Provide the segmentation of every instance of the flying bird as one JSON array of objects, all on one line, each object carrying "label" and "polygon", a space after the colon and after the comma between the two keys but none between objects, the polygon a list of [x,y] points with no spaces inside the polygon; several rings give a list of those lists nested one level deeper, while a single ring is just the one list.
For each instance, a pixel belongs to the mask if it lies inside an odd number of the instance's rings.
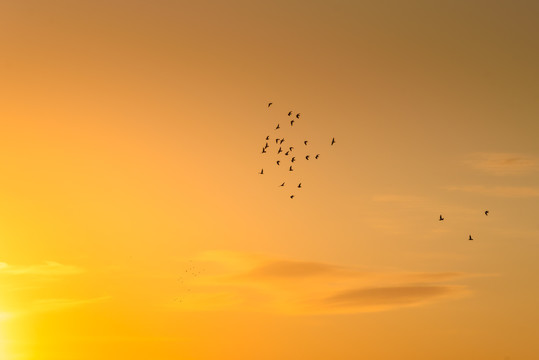
[{"label": "flying bird", "polygon": [[294,195],[291,195],[290,198],[293,199],[294,197]]},{"label": "flying bird", "polygon": [[282,144],[283,143],[285,139],[284,138],[280,140],[279,144]]},{"label": "flying bird", "polygon": [[268,108],[274,103],[271,102],[269,103],[268,104]]},{"label": "flying bird", "polygon": [[439,221],[443,221],[445,219],[441,216],[443,215],[440,215],[439,220]]},{"label": "flying bird", "polygon": [[300,114],[301,113],[297,113],[296,115],[296,119],[297,117],[299,120]]},{"label": "flying bird", "polygon": [[269,146],[269,145],[266,141],[265,148],[268,148]]},{"label": "flying bird", "polygon": [[282,152],[281,146],[278,150],[277,154],[278,152],[278,154]]},{"label": "flying bird", "polygon": [[304,144],[307,145],[308,141],[304,141]]},{"label": "flying bird", "polygon": [[298,188],[301,188],[301,183],[299,183],[298,186]]},{"label": "flying bird", "polygon": [[294,120],[291,120],[290,122],[291,126],[293,126]]},{"label": "flying bird", "polygon": [[266,139],[267,142],[269,140],[269,136],[267,136]]},{"label": "flying bird", "polygon": [[276,161],[277,165],[280,165],[280,160],[278,160]]},{"label": "flying bird", "polygon": [[335,142],[335,140],[333,137],[332,140],[331,144],[332,146]]},{"label": "flying bird", "polygon": [[291,116],[292,112],[291,110],[288,114],[288,116]]},{"label": "flying bird", "polygon": [[289,147],[289,151],[292,151],[294,148],[295,147]]},{"label": "flying bird", "polygon": [[306,158],[306,160],[309,160],[309,155],[307,155]]},{"label": "flying bird", "polygon": [[266,153],[266,148],[264,147],[263,146],[262,153]]},{"label": "flying bird", "polygon": [[280,128],[280,126],[278,123],[275,129],[276,130]]},{"label": "flying bird", "polygon": [[289,151],[288,150],[285,154],[285,156],[288,156],[289,155]]},{"label": "flying bird", "polygon": [[484,212],[487,217],[489,213],[489,212],[487,209],[485,212]]},{"label": "flying bird", "polygon": [[467,240],[473,240],[472,236],[470,235],[469,234],[469,239]]},{"label": "flying bird", "polygon": [[279,186],[283,187],[285,184],[285,182],[284,182]]},{"label": "flying bird", "polygon": [[315,159],[318,159],[320,154],[317,154],[315,157]]},{"label": "flying bird", "polygon": [[258,174],[263,174],[263,169],[260,170],[262,171]]},{"label": "flying bird", "polygon": [[276,139],[276,143],[279,143],[279,140],[281,139],[277,138]]},{"label": "flying bird", "polygon": [[291,162],[293,163],[295,161],[295,157],[292,157]]},{"label": "flying bird", "polygon": [[293,171],[293,169],[291,165],[289,168],[289,171]]}]

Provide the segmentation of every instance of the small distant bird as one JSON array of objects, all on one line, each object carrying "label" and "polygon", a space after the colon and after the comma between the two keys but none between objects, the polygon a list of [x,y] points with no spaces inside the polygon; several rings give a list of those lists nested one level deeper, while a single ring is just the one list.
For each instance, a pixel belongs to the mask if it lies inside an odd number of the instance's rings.
[{"label": "small distant bird", "polygon": [[268,108],[274,103],[271,102],[269,103],[268,104]]},{"label": "small distant bird", "polygon": [[269,136],[267,136],[266,139],[267,142],[269,140]]},{"label": "small distant bird", "polygon": [[489,213],[489,212],[487,209],[485,212],[484,212],[487,217]]},{"label": "small distant bird", "polygon": [[269,146],[269,145],[266,141],[265,148],[268,148]]},{"label": "small distant bird", "polygon": [[260,170],[262,171],[258,174],[263,174],[263,169]]},{"label": "small distant bird", "polygon": [[283,143],[285,139],[284,138],[280,140],[279,144],[282,144]]},{"label": "small distant bird", "polygon": [[275,129],[279,129],[280,127],[280,125],[278,123]]},{"label": "small distant bird", "polygon": [[276,161],[277,165],[280,165],[280,160],[278,160]]},{"label": "small distant bird", "polygon": [[439,220],[439,221],[443,221],[445,219],[441,216],[443,215],[440,215]]},{"label": "small distant bird", "polygon": [[332,146],[335,142],[335,140],[333,137],[332,140],[331,144]]},{"label": "small distant bird", "polygon": [[293,171],[293,169],[291,165],[289,168],[289,171]]},{"label": "small distant bird", "polygon": [[295,161],[295,157],[292,157],[291,162],[293,163]]},{"label": "small distant bird", "polygon": [[306,160],[309,160],[309,157],[311,156],[307,155],[306,158]]},{"label": "small distant bird", "polygon": [[295,147],[289,147],[289,151],[292,151],[294,148]]},{"label": "small distant bird", "polygon": [[285,156],[288,156],[289,155],[289,151],[287,151],[286,153],[285,151]]},{"label": "small distant bird", "polygon": [[293,126],[294,120],[291,120],[290,122],[291,126]]},{"label": "small distant bird", "polygon": [[315,157],[315,159],[318,159],[320,154],[317,154]]},{"label": "small distant bird", "polygon": [[296,116],[297,119],[299,119],[300,115],[300,113],[297,113]]},{"label": "small distant bird", "polygon": [[264,147],[263,146],[262,153],[266,153],[266,148]]},{"label": "small distant bird", "polygon": [[277,138],[276,139],[276,143],[279,143],[279,140],[281,139]]},{"label": "small distant bird", "polygon": [[304,141],[304,144],[307,145],[308,141]]},{"label": "small distant bird", "polygon": [[288,114],[288,116],[291,116],[292,112],[291,110]]},{"label": "small distant bird", "polygon": [[278,154],[282,152],[281,146],[278,150]]},{"label": "small distant bird", "polygon": [[283,183],[279,186],[284,187],[285,183],[284,181]]},{"label": "small distant bird", "polygon": [[298,186],[298,188],[301,188],[301,183],[299,183]]},{"label": "small distant bird", "polygon": [[467,240],[473,240],[472,236],[470,235],[469,234],[469,239]]},{"label": "small distant bird", "polygon": [[290,198],[293,199],[294,197],[294,195],[291,195]]}]

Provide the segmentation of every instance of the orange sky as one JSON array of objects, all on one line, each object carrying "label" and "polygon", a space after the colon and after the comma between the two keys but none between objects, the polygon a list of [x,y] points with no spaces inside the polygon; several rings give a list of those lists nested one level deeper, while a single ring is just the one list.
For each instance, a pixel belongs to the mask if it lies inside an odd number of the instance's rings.
[{"label": "orange sky", "polygon": [[[21,1],[0,1],[0,360],[172,359],[368,359],[372,360],[535,359],[539,353],[538,275],[539,207],[539,72],[539,5],[531,1],[226,1]],[[285,137],[299,155],[295,173],[277,172],[276,153],[260,154],[265,137]],[[302,113],[292,129],[287,112]],[[302,160],[309,151],[320,153],[320,159]]]}]

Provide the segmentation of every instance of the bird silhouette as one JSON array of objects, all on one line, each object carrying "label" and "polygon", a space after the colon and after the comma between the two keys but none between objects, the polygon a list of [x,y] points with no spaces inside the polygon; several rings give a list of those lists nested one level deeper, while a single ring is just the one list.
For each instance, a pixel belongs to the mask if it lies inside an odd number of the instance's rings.
[{"label": "bird silhouette", "polygon": [[268,104],[268,108],[274,103],[271,102],[269,103]]},{"label": "bird silhouette", "polygon": [[291,126],[293,126],[294,120],[291,120],[290,122]]},{"label": "bird silhouette", "polygon": [[487,209],[485,212],[484,212],[487,217],[489,213],[489,212]]},{"label": "bird silhouette", "polygon": [[279,144],[282,144],[283,143],[285,139],[284,138],[280,140]]},{"label": "bird silhouette", "polygon": [[311,156],[307,155],[306,158],[306,160],[309,160],[309,157]]},{"label": "bird silhouette", "polygon": [[258,174],[263,174],[263,169],[260,170],[262,171]]},{"label": "bird silhouette", "polygon": [[287,151],[286,153],[285,151],[285,156],[288,156],[289,155],[289,151]]},{"label": "bird silhouette", "polygon": [[332,146],[335,142],[335,140],[333,137],[332,140],[331,144]]},{"label": "bird silhouette", "polygon": [[304,141],[304,144],[307,145],[308,141]]},{"label": "bird silhouette", "polygon": [[298,186],[298,188],[301,188],[301,183],[299,183]]},{"label": "bird silhouette", "polygon": [[294,148],[295,147],[289,147],[289,151],[292,151]]},{"label": "bird silhouette", "polygon": [[280,160],[278,160],[276,161],[277,165],[280,165]]},{"label": "bird silhouette", "polygon": [[290,198],[293,199],[294,197],[294,195],[291,195]]},{"label": "bird silhouette", "polygon": [[300,115],[300,113],[297,113],[296,116],[297,119],[299,119]]},{"label": "bird silhouette", "polygon": [[284,187],[285,183],[284,181],[283,183],[279,186]]},{"label": "bird silhouette", "polygon": [[275,129],[276,130],[280,128],[280,126],[278,123]]},{"label": "bird silhouette", "polygon": [[276,138],[276,144],[278,144],[280,139],[278,138]]},{"label": "bird silhouette", "polygon": [[315,157],[315,159],[318,159],[320,154],[317,154]]},{"label": "bird silhouette", "polygon": [[266,138],[266,141],[268,141],[270,137],[268,135]]},{"label": "bird silhouette", "polygon": [[291,165],[289,168],[289,171],[293,171],[293,169]]},{"label": "bird silhouette", "polygon": [[440,215],[439,220],[439,221],[443,221],[445,219],[441,216],[443,215]]},{"label": "bird silhouette", "polygon": [[269,146],[269,145],[266,141],[265,148],[268,148]]},{"label": "bird silhouette", "polygon": [[280,146],[277,153],[278,153],[278,154],[282,152],[282,150]]},{"label": "bird silhouette", "polygon": [[291,116],[292,112],[291,110],[288,114],[288,116]]},{"label": "bird silhouette", "polygon": [[264,147],[263,146],[262,153],[266,153],[266,148]]},{"label": "bird silhouette", "polygon": [[293,163],[295,161],[295,157],[292,157],[291,162]]},{"label": "bird silhouette", "polygon": [[469,234],[469,239],[467,240],[473,240],[472,236],[470,235]]}]

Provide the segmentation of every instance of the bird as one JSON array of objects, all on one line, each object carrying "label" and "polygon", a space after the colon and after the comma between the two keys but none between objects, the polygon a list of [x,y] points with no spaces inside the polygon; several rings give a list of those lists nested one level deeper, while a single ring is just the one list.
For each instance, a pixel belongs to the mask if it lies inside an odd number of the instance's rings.
[{"label": "bird", "polygon": [[291,162],[293,163],[295,161],[295,157],[292,157]]},{"label": "bird", "polygon": [[285,139],[284,138],[280,140],[279,144],[282,144],[283,143]]},{"label": "bird", "polygon": [[309,160],[309,155],[307,155],[306,158],[306,160]]},{"label": "bird", "polygon": [[293,199],[294,197],[294,195],[291,195],[290,198]]},{"label": "bird", "polygon": [[487,209],[485,212],[484,212],[487,217],[489,213],[489,212]]},{"label": "bird", "polygon": [[278,160],[276,161],[277,165],[280,165],[280,160]]},{"label": "bird", "polygon": [[467,240],[473,240],[472,236],[470,235],[469,234],[469,239]]},{"label": "bird", "polygon": [[264,147],[263,146],[262,153],[266,153],[266,148]]},{"label": "bird", "polygon": [[290,122],[291,126],[293,126],[294,120],[291,120]]},{"label": "bird", "polygon": [[277,138],[276,139],[276,143],[279,143],[279,140],[281,139]]},{"label": "bird", "polygon": [[279,186],[284,187],[285,183],[284,181],[283,183]]},{"label": "bird", "polygon": [[278,123],[275,129],[279,129],[280,127],[280,125]]},{"label": "bird", "polygon": [[289,151],[292,151],[294,148],[295,147],[289,147]]},{"label": "bird", "polygon": [[291,165],[289,168],[289,171],[293,171],[293,169]]},{"label": "bird", "polygon": [[285,151],[285,156],[288,156],[289,155],[289,151],[287,151],[286,153]]},{"label": "bird", "polygon": [[263,169],[260,170],[262,171],[258,174],[263,174]]},{"label": "bird", "polygon": [[439,221],[443,221],[445,219],[441,216],[443,215],[440,215],[439,220]]},{"label": "bird", "polygon": [[317,154],[315,157],[315,159],[318,159],[320,154]]},{"label": "bird", "polygon": [[335,142],[335,140],[333,137],[332,140],[331,144],[332,146]]},{"label": "bird", "polygon": [[269,140],[269,136],[267,136],[266,139],[267,142]]},{"label": "bird", "polygon": [[308,141],[306,140],[305,139],[304,144],[307,145]]},{"label": "bird", "polygon": [[301,188],[301,183],[299,183],[298,186],[298,188]]},{"label": "bird", "polygon": [[278,152],[278,154],[282,152],[281,146],[278,150],[277,154]]},{"label": "bird", "polygon": [[300,114],[301,113],[297,113],[296,115],[296,119],[297,117],[299,120]]},{"label": "bird", "polygon": [[265,148],[268,148],[269,146],[269,145],[266,141]]},{"label": "bird", "polygon": [[268,108],[274,103],[270,102],[268,104]]},{"label": "bird", "polygon": [[292,112],[291,110],[288,114],[288,116],[291,116]]}]

